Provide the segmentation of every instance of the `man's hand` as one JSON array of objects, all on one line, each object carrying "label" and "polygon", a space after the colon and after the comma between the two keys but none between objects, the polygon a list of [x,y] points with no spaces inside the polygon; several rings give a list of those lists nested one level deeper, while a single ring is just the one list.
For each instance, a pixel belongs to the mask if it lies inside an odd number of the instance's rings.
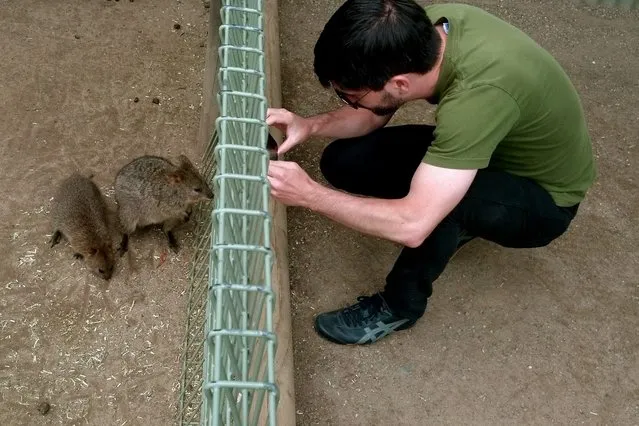
[{"label": "man's hand", "polygon": [[271,194],[280,202],[288,206],[296,206],[307,207],[314,194],[314,189],[319,185],[308,176],[308,175],[297,163],[288,161],[270,161],[268,173],[268,177],[271,187]]},{"label": "man's hand", "polygon": [[364,108],[355,109],[346,105],[336,110],[304,118],[283,108],[267,108],[266,121],[267,125],[275,127],[282,131],[285,137],[277,152],[278,157],[289,151],[294,147],[312,137],[318,137],[334,139],[344,139],[357,137],[365,135],[387,124],[391,118],[393,114],[383,117],[378,116]]},{"label": "man's hand", "polygon": [[269,126],[273,126],[279,129],[285,134],[285,138],[278,148],[278,157],[291,149],[298,144],[303,142],[309,138],[311,134],[312,126],[310,120],[299,116],[285,109],[275,109],[269,108],[267,111],[266,122]]}]

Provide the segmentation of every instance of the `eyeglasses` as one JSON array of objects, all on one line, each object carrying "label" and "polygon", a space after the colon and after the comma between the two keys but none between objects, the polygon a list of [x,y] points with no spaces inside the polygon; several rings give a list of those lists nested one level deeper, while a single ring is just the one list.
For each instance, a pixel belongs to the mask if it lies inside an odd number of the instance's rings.
[{"label": "eyeglasses", "polygon": [[338,97],[341,100],[346,104],[355,109],[357,109],[360,107],[359,102],[360,101],[367,95],[372,91],[370,90],[369,90],[355,101],[355,102],[350,101],[345,93],[336,88],[331,82],[331,86]]}]

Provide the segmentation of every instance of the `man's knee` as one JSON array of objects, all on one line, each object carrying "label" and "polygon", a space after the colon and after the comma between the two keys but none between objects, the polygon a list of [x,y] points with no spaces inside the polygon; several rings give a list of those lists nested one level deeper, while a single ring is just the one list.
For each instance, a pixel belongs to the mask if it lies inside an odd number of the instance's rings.
[{"label": "man's knee", "polygon": [[321,156],[319,163],[320,170],[326,180],[333,186],[337,188],[343,187],[343,183],[347,177],[351,155],[348,151],[348,141],[343,139],[337,139],[329,144],[324,150]]},{"label": "man's knee", "polygon": [[540,215],[536,212],[531,212],[526,209],[499,203],[486,203],[480,206],[471,202],[469,206],[464,206],[464,199],[453,213],[469,233],[505,247],[516,248],[530,248],[543,247],[549,244],[565,232],[570,222],[563,217],[549,214],[546,216]]}]

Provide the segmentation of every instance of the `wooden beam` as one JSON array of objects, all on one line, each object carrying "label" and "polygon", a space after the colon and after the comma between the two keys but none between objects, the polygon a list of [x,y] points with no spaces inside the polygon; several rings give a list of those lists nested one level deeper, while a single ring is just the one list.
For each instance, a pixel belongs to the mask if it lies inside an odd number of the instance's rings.
[{"label": "wooden beam", "polygon": [[[272,199],[270,204],[273,221],[272,244],[276,259],[273,271],[273,286],[276,296],[274,319],[274,327],[278,342],[275,363],[276,382],[280,393],[277,414],[277,426],[292,426],[296,425],[295,416],[294,376],[292,333],[288,260],[288,241],[286,207]],[[265,34],[265,49],[267,85],[267,96],[269,107],[278,108],[282,107],[280,59],[280,46],[278,8],[279,0],[265,0],[265,14],[264,18]],[[282,140],[282,133],[271,127],[270,132],[279,144]]]}]

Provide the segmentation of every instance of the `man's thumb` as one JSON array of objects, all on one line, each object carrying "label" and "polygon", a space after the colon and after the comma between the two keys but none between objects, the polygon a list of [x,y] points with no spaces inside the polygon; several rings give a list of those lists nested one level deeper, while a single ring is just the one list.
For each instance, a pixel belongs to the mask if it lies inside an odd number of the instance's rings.
[{"label": "man's thumb", "polygon": [[279,146],[277,151],[278,155],[281,155],[285,153],[294,145],[294,140],[290,137],[286,137],[283,141]]}]

